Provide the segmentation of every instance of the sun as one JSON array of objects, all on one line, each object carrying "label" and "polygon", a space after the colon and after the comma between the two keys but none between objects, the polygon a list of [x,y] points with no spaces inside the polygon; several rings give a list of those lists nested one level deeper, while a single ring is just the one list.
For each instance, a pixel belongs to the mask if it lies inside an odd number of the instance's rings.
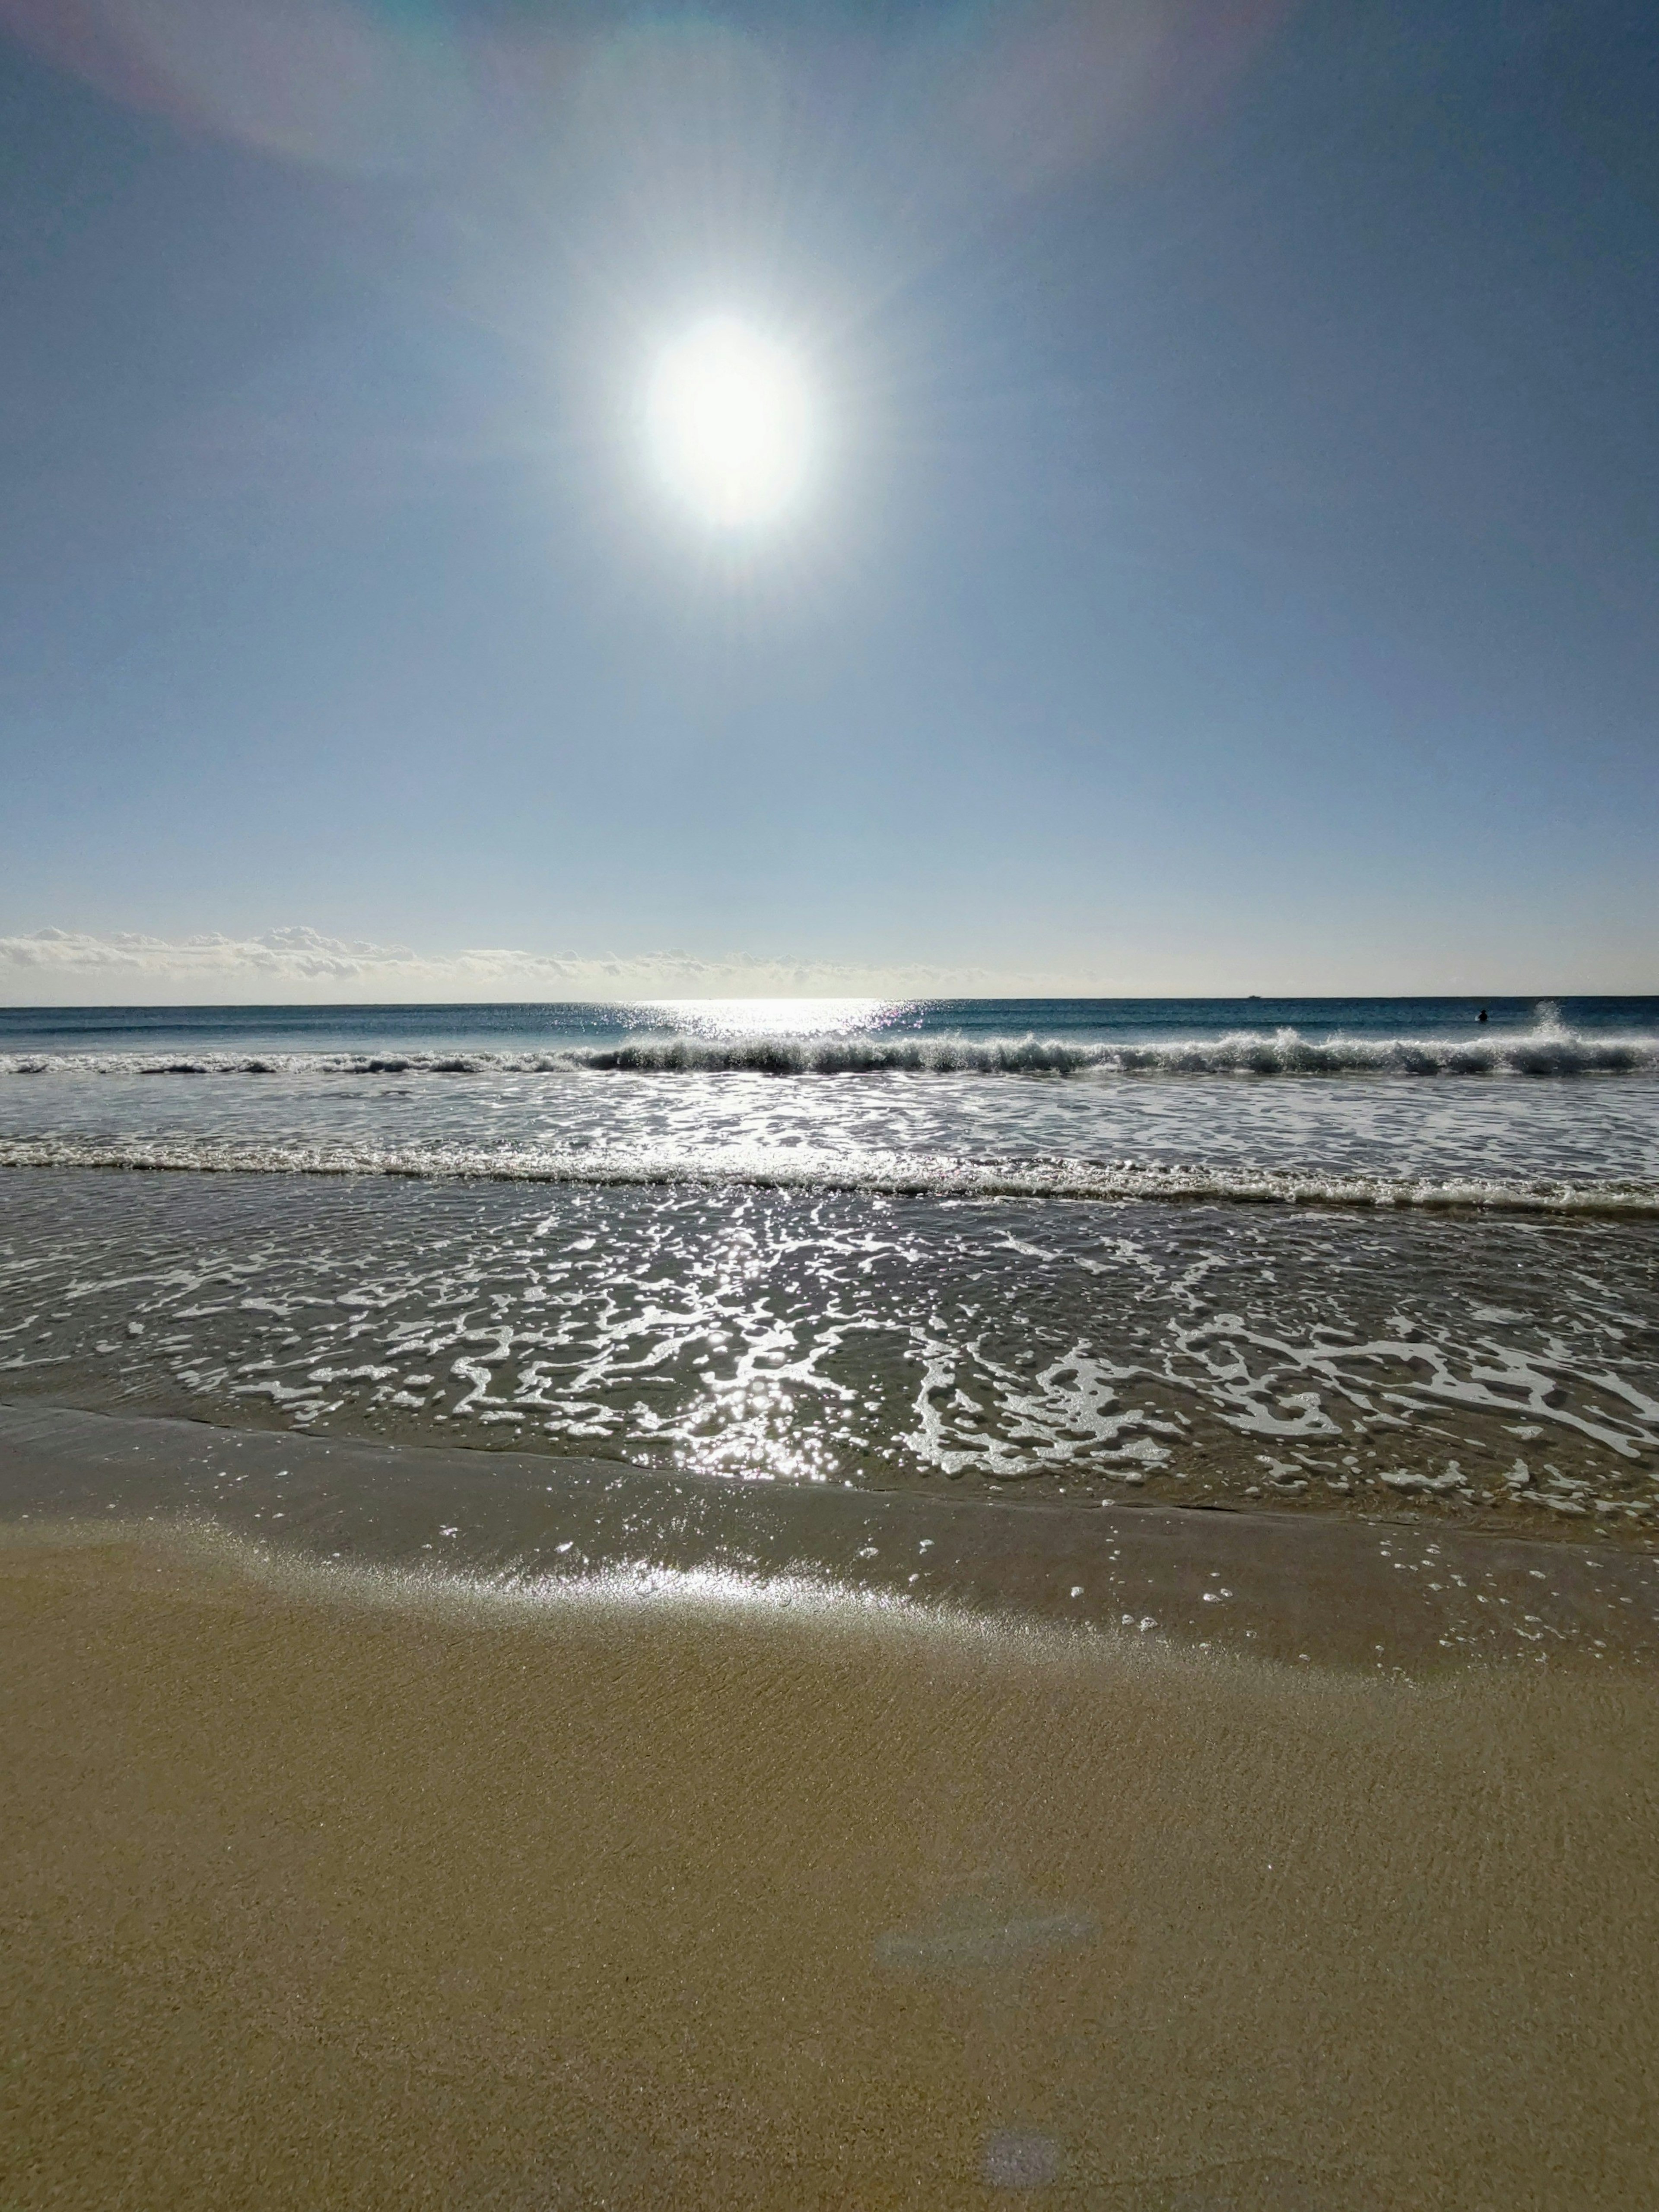
[{"label": "sun", "polygon": [[718,526],[739,527],[766,522],[784,509],[801,489],[810,456],[811,412],[805,379],[787,350],[733,319],[706,320],[663,353],[650,384],[647,410],[647,434],[654,461],[672,489],[704,520]]}]

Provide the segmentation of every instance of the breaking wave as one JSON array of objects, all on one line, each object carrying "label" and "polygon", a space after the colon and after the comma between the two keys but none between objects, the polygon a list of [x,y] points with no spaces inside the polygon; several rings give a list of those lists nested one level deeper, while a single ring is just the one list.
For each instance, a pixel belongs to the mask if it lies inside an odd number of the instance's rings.
[{"label": "breaking wave", "polygon": [[1526,1032],[1455,1040],[1403,1036],[1309,1038],[1294,1028],[1234,1032],[1208,1038],[1076,1042],[1035,1036],[979,1038],[902,1036],[712,1038],[677,1036],[543,1049],[356,1052],[46,1053],[0,1054],[0,1074],[73,1076],[478,1076],[590,1073],[678,1075],[733,1073],[787,1076],[900,1073],[1084,1077],[1091,1075],[1206,1076],[1560,1077],[1659,1073],[1659,1037],[1592,1036],[1547,1020]]},{"label": "breaking wave", "polygon": [[695,1150],[498,1148],[459,1146],[293,1145],[219,1139],[109,1139],[64,1136],[0,1139],[0,1169],[70,1168],[125,1171],[493,1181],[596,1188],[635,1187],[740,1188],[965,1199],[1012,1197],[1388,1209],[1470,1210],[1508,1214],[1659,1217],[1659,1182],[1462,1176],[1425,1178],[1066,1158],[978,1160],[947,1154],[766,1147]]}]

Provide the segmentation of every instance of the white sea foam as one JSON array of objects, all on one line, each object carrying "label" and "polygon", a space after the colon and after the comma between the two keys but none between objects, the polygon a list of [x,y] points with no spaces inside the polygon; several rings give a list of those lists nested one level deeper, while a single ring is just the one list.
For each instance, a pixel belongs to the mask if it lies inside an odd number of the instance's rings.
[{"label": "white sea foam", "polygon": [[[616,1147],[562,1188],[544,1180],[380,1179],[337,1155],[333,1175],[31,1173],[0,1176],[0,1396],[128,1404],[250,1423],[577,1453],[706,1475],[882,1486],[908,1479],[1058,1486],[1070,1495],[1188,1496],[1214,1480],[1312,1504],[1370,1493],[1372,1506],[1538,1499],[1528,1512],[1650,1523],[1659,1500],[1659,1383],[1651,1348],[1656,1188],[1644,1218],[1474,1210],[1448,1217],[1347,1188],[1360,1205],[1304,1204],[1070,1204],[1047,1193],[978,1200],[1056,1163],[1032,1158],[973,1180],[974,1161],[934,1156],[933,1198],[867,1197],[854,1157],[771,1146],[772,1188],[718,1180],[765,1159]],[[1172,1185],[1121,1159],[1094,1185],[1129,1200]],[[885,1159],[886,1188],[925,1188],[919,1150]],[[628,1187],[655,1168],[685,1176],[669,1187]]]},{"label": "white sea foam", "polygon": [[1659,1073],[1659,1038],[1644,1035],[1590,1036],[1547,1018],[1525,1032],[1469,1038],[1342,1036],[1317,1040],[1289,1027],[1196,1038],[1073,1041],[1042,1036],[790,1035],[635,1037],[609,1043],[526,1049],[19,1053],[0,1054],[0,1076],[481,1076],[569,1073],[665,1074],[746,1073],[781,1076],[896,1073],[1085,1077],[1091,1074],[1170,1076],[1568,1076]]},{"label": "white sea foam", "polygon": [[640,1040],[574,1053],[572,1062],[598,1070],[658,1073],[744,1071],[781,1073],[903,1073],[1078,1076],[1097,1073],[1158,1075],[1560,1075],[1659,1072],[1659,1040],[1641,1037],[1595,1038],[1545,1024],[1524,1034],[1486,1041],[1351,1037],[1311,1040],[1288,1026],[1271,1032],[1242,1030],[1209,1038],[1076,1042],[1035,1036],[979,1038],[904,1036],[810,1039]]},{"label": "white sea foam", "polygon": [[641,1148],[271,1143],[224,1138],[111,1139],[68,1134],[47,1137],[0,1137],[0,1168],[72,1168],[112,1170],[489,1181],[599,1188],[659,1186],[753,1188],[985,1199],[1000,1197],[1290,1205],[1391,1209],[1474,1209],[1507,1214],[1659,1216],[1659,1185],[1646,1181],[1464,1176],[1425,1177],[1068,1158],[979,1160],[953,1155],[792,1147]]}]

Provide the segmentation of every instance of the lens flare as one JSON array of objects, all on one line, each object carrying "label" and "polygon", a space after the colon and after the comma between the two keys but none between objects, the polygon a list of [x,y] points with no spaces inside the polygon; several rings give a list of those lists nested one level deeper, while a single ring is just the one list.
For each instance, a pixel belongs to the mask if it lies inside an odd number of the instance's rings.
[{"label": "lens flare", "polygon": [[806,471],[811,444],[811,411],[805,382],[796,363],[784,349],[735,320],[722,319],[704,323],[669,349],[658,365],[647,402],[648,439],[656,464],[672,489],[706,521],[735,528],[765,521],[781,511],[799,490]]}]

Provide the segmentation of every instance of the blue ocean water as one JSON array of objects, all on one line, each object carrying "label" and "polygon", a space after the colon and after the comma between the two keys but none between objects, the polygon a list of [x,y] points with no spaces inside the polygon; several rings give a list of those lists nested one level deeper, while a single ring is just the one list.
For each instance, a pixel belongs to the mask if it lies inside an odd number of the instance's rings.
[{"label": "blue ocean water", "polygon": [[1014,1044],[1041,1041],[1078,1048],[1197,1043],[1249,1037],[1266,1044],[1287,1030],[1310,1045],[1399,1043],[1477,1046],[1559,1030],[1590,1047],[1628,1041],[1650,1053],[1659,1045],[1659,998],[1486,999],[1427,997],[1385,999],[785,1000],[707,1001],[657,1005],[588,1004],[0,1008],[0,1054],[113,1053],[164,1054],[554,1052],[674,1038],[739,1045],[766,1039]]},{"label": "blue ocean water", "polygon": [[1659,1000],[704,1002],[671,1005],[0,1011],[0,1394],[428,1441],[465,1439],[739,1477],[882,1484],[935,1480],[1077,1497],[1240,1495],[1306,1509],[1375,1501],[1565,1525],[1647,1528],[1659,1472]]}]

